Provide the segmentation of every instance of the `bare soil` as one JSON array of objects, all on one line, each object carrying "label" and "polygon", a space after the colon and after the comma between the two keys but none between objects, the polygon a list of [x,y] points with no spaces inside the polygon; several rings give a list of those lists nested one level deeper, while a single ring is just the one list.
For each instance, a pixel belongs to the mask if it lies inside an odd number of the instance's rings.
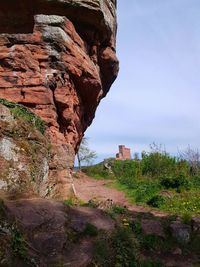
[{"label": "bare soil", "polygon": [[113,203],[117,205],[124,206],[126,207],[131,211],[139,213],[150,213],[155,216],[160,217],[164,217],[168,215],[168,214],[149,208],[136,205],[130,203],[123,192],[121,192],[114,188],[112,186],[113,181],[111,180],[97,180],[93,178],[89,177],[83,173],[76,173],[74,180],[74,184],[76,191],[77,197],[86,202],[87,202],[92,199],[97,201],[98,202],[103,202],[108,200],[112,200]]}]

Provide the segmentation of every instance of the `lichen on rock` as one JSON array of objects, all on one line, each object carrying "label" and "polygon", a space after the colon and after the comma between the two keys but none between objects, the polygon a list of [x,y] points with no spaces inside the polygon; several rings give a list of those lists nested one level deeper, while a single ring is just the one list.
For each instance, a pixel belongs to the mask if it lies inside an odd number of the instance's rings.
[{"label": "lichen on rock", "polygon": [[[0,176],[0,192],[11,197],[37,195],[44,195],[42,184],[46,182],[46,177],[49,171],[49,157],[50,153],[48,149],[49,141],[37,128],[31,121],[26,121],[23,116],[21,116],[20,112],[16,113],[12,113],[12,109],[16,108],[20,109],[20,106],[13,103],[6,102],[8,106],[12,107],[10,109],[4,105],[0,104],[0,110],[1,114],[0,121],[0,165],[1,169]],[[30,116],[31,112],[27,110],[26,114]],[[21,107],[23,111],[26,109]],[[31,115],[37,119],[35,115]]]}]

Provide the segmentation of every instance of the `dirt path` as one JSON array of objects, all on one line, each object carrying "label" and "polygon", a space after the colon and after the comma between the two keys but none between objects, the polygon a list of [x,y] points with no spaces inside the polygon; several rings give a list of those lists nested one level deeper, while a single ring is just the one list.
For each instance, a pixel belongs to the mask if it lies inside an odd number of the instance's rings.
[{"label": "dirt path", "polygon": [[166,215],[166,214],[159,211],[156,211],[149,208],[144,208],[144,207],[131,204],[130,203],[127,199],[124,193],[108,186],[113,182],[109,180],[97,180],[87,176],[85,174],[81,173],[75,176],[79,177],[74,179],[74,186],[75,186],[78,198],[82,199],[83,201],[87,202],[92,199],[96,200],[97,201],[102,201],[102,202],[107,200],[110,199],[116,204],[123,206],[125,206],[130,210],[134,212],[141,213],[151,213],[156,216],[161,217],[167,216]]}]

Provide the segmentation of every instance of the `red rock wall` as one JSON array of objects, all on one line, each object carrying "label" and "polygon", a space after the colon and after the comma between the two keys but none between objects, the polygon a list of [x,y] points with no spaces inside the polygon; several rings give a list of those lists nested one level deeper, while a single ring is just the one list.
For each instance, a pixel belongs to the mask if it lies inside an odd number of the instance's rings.
[{"label": "red rock wall", "polygon": [[115,53],[115,40],[116,28],[115,1],[101,0],[77,0],[73,1],[65,0],[39,0],[35,1],[31,0],[22,1],[12,0],[0,1],[0,97],[25,105],[42,118],[47,124],[47,133],[50,137],[54,152],[54,161],[62,162],[60,171],[63,173],[67,166],[72,167],[74,154],[77,150],[85,130],[91,123],[94,117],[96,109],[101,99],[106,95],[118,72],[118,63]]}]

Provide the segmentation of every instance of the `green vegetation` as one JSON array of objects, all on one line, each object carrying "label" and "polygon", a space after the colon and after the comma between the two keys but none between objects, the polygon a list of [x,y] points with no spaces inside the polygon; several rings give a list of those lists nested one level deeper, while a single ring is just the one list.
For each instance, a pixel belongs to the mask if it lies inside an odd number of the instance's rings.
[{"label": "green vegetation", "polygon": [[[142,235],[140,238],[134,234],[132,230],[129,226],[123,227],[125,226],[118,226],[113,233],[109,234],[103,232],[99,234],[98,238],[95,242],[94,251],[94,266],[103,267],[112,266],[119,267],[123,266],[132,267],[162,267],[162,264],[156,259],[148,258],[144,259],[139,252],[146,250],[145,246],[151,248],[155,249],[159,246],[154,242],[159,241],[160,243],[160,239],[156,237],[153,239],[147,239]],[[144,244],[142,243],[147,242]]]},{"label": "green vegetation", "polygon": [[37,116],[25,107],[22,105],[16,103],[10,102],[5,99],[0,99],[0,104],[2,104],[10,109],[14,117],[21,118],[32,125],[32,126],[36,128],[43,134],[44,134],[45,129],[45,125],[43,121]]},{"label": "green vegetation", "polygon": [[152,207],[157,208],[161,207],[165,202],[165,198],[163,196],[159,195],[156,195],[154,196],[149,200],[147,202],[148,205]]},{"label": "green vegetation", "polygon": [[87,204],[88,204],[89,207],[89,205],[90,204],[86,203],[79,199],[75,196],[74,195],[70,197],[69,198],[64,200],[63,203],[67,206],[87,206]]},{"label": "green vegetation", "polygon": [[164,246],[164,242],[159,236],[152,234],[148,234],[150,235],[144,235],[141,239],[141,245],[144,249],[149,250],[161,250]]},{"label": "green vegetation", "polygon": [[87,174],[95,178],[101,179],[113,178],[113,186],[120,190],[125,192],[130,201],[139,205],[149,206],[155,208],[174,214],[187,214],[200,213],[200,163],[198,160],[198,151],[193,151],[190,149],[182,154],[179,158],[171,156],[167,152],[162,150],[154,144],[151,148],[151,152],[142,152],[142,159],[118,161],[112,160],[109,163],[112,170],[112,174],[105,168],[105,164],[101,163],[84,169],[83,171]]},{"label": "green vegetation", "polygon": [[121,267],[119,266],[130,267],[136,267],[137,265],[137,243],[133,235],[130,231],[130,229],[123,227],[118,227],[113,233],[109,235],[104,233],[99,236],[95,243],[95,257],[94,255],[95,266],[99,266],[103,267],[112,266]]},{"label": "green vegetation", "polygon": [[182,214],[181,218],[181,222],[184,224],[186,224],[191,225],[192,221],[192,217],[190,213],[186,213]]},{"label": "green vegetation", "polygon": [[98,234],[98,230],[96,226],[92,224],[88,223],[85,225],[85,227],[83,233],[84,235],[93,236],[97,236]]},{"label": "green vegetation", "polygon": [[27,259],[27,255],[28,251],[26,246],[25,241],[22,235],[16,227],[14,227],[14,230],[12,232],[11,244],[13,256],[18,257],[26,261]]},{"label": "green vegetation", "polygon": [[155,260],[157,261],[150,259],[145,259],[147,260],[143,260],[139,263],[138,267],[162,267],[162,265],[159,261]]},{"label": "green vegetation", "polygon": [[65,205],[70,206],[74,206],[74,199],[72,198],[68,198],[70,199],[65,199],[64,202]]},{"label": "green vegetation", "polygon": [[105,169],[103,165],[99,164],[96,165],[87,167],[83,167],[82,170],[85,173],[89,176],[90,176],[96,179],[112,179],[113,177],[113,175],[110,175],[108,171]]},{"label": "green vegetation", "polygon": [[113,205],[111,210],[112,210],[113,213],[118,214],[125,214],[127,210],[125,207],[122,207],[117,205]]},{"label": "green vegetation", "polygon": [[127,210],[127,208],[121,206],[115,205],[114,204],[111,208],[106,210],[107,214],[109,214],[114,220],[118,214],[119,215],[126,214]]},{"label": "green vegetation", "polygon": [[88,201],[89,202],[83,203],[80,205],[84,207],[97,208],[98,207],[98,203],[94,200],[92,199]]},{"label": "green vegetation", "polygon": [[115,178],[114,174],[113,173],[108,167],[106,169],[106,166],[113,166],[114,160],[112,159],[107,159],[106,162],[102,162],[102,163],[91,166],[85,167],[82,168],[82,171],[87,174],[87,175],[92,177],[96,179],[111,179]]}]

